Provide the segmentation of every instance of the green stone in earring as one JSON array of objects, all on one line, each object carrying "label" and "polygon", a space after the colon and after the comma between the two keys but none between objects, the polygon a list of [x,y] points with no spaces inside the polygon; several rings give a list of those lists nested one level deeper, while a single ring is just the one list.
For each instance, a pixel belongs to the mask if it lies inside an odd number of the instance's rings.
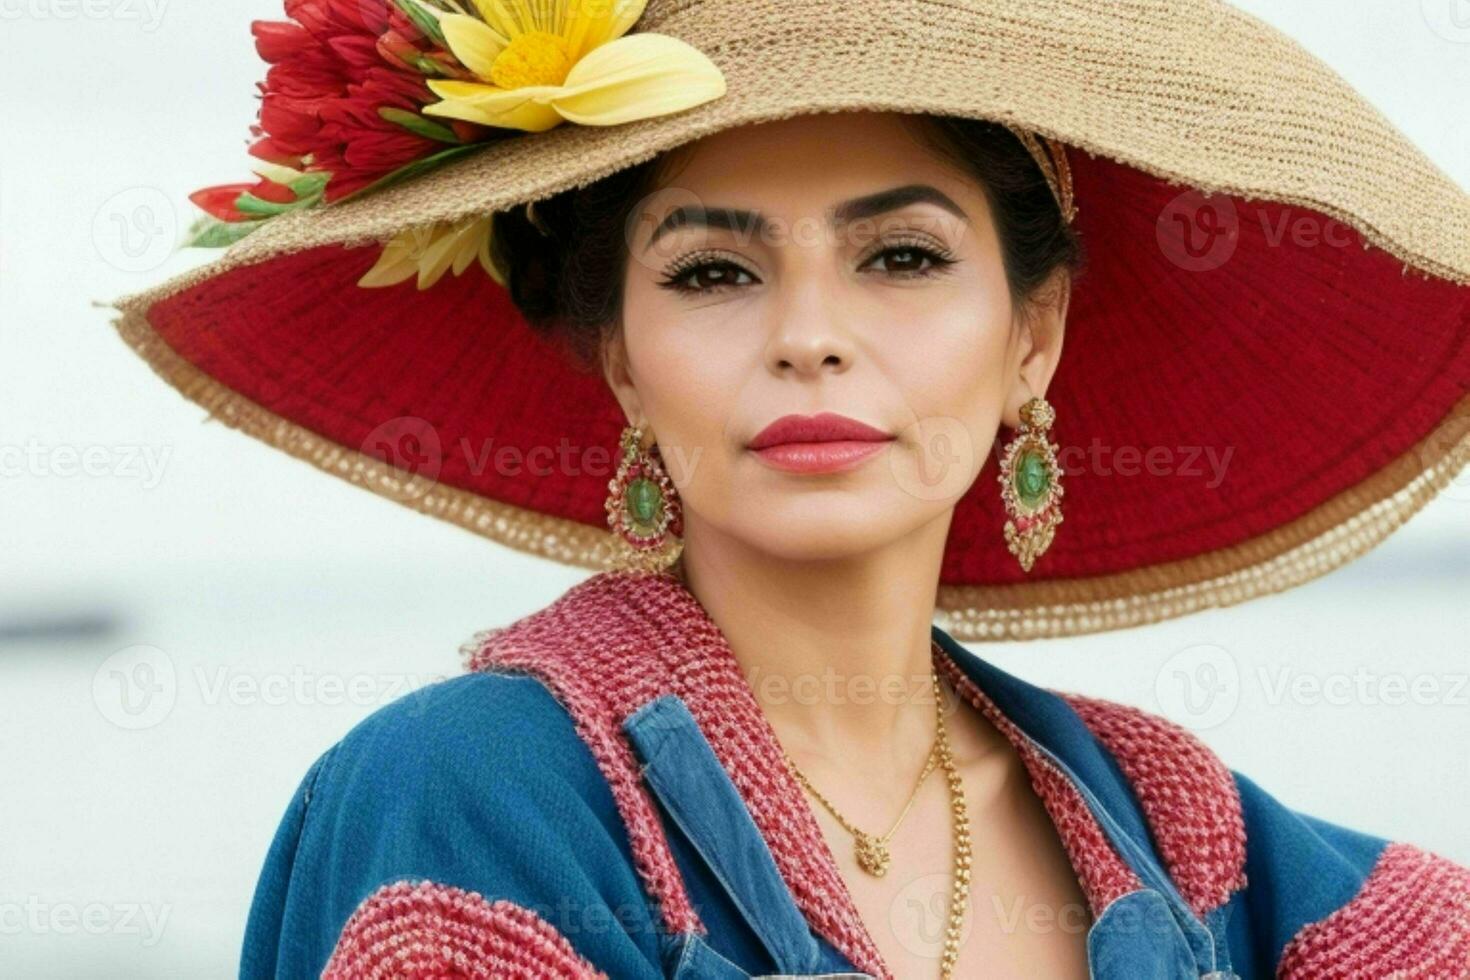
[{"label": "green stone in earring", "polygon": [[625,498],[628,508],[637,524],[644,528],[653,527],[661,509],[662,501],[658,485],[643,476],[630,482],[625,492]]},{"label": "green stone in earring", "polygon": [[1018,496],[1027,507],[1033,506],[1045,497],[1050,481],[1049,470],[1044,460],[1036,452],[1026,451],[1021,456],[1016,467],[1015,485]]}]

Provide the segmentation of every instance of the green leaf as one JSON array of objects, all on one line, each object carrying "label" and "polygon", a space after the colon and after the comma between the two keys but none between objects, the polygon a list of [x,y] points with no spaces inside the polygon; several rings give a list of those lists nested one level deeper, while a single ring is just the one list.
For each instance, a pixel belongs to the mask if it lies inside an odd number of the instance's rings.
[{"label": "green leaf", "polygon": [[428,36],[432,38],[441,46],[447,45],[443,32],[436,17],[424,10],[416,0],[394,0],[396,6],[405,13],[414,24]]},{"label": "green leaf", "polygon": [[441,65],[428,56],[420,55],[413,60],[412,67],[422,74],[439,77],[444,77],[447,73]]},{"label": "green leaf", "polygon": [[460,144],[461,141],[449,127],[430,120],[417,113],[393,107],[385,106],[378,109],[379,115],[386,120],[423,137],[453,144]]},{"label": "green leaf", "polygon": [[317,171],[308,173],[301,177],[290,181],[287,186],[295,193],[298,199],[313,198],[320,195],[327,184],[330,177],[329,173]]},{"label": "green leaf", "polygon": [[287,203],[279,203],[264,200],[248,192],[243,192],[235,201],[235,206],[239,211],[249,214],[257,214],[265,216],[277,215],[301,207],[304,202],[300,199]]},{"label": "green leaf", "polygon": [[265,224],[267,219],[259,219],[237,222],[226,222],[205,213],[196,219],[187,231],[179,247],[223,248],[241,239]]},{"label": "green leaf", "polygon": [[361,188],[333,201],[333,205],[368,194],[415,175],[435,168],[452,159],[480,148],[485,144],[479,142],[458,145],[413,162],[392,172]]}]

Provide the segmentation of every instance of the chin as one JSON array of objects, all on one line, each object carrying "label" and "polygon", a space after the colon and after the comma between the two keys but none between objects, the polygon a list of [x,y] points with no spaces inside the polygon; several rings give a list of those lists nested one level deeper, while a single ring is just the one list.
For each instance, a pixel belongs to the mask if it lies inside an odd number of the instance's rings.
[{"label": "chin", "polygon": [[906,526],[893,522],[891,514],[863,512],[854,516],[834,513],[830,504],[817,513],[803,512],[799,507],[788,510],[769,508],[758,527],[736,529],[732,533],[742,539],[748,547],[786,561],[829,561],[857,557],[902,537]]}]

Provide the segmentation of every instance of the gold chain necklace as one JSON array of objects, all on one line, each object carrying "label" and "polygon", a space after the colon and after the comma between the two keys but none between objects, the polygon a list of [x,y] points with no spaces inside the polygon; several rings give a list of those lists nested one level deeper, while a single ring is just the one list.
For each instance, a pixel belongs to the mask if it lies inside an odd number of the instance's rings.
[{"label": "gold chain necklace", "polygon": [[925,767],[919,776],[902,811],[888,831],[880,836],[869,834],[854,826],[815,788],[787,757],[795,776],[828,810],[844,829],[854,836],[857,864],[867,873],[879,877],[884,875],[890,864],[888,843],[911,808],[921,785],[937,763],[938,736],[931,750]]},{"label": "gold chain necklace", "polygon": [[886,870],[889,862],[887,843],[910,808],[924,779],[933,768],[936,753],[945,772],[950,790],[954,855],[950,904],[941,963],[941,978],[950,978],[959,953],[959,939],[967,903],[971,861],[971,845],[962,780],[954,764],[944,717],[942,691],[937,671],[931,674],[936,702],[936,738],[927,763],[898,819],[886,834],[876,838],[857,829],[809,782],[786,752],[782,750],[787,766],[798,781],[822,803],[845,830],[854,835],[858,864],[867,872],[880,877]]}]

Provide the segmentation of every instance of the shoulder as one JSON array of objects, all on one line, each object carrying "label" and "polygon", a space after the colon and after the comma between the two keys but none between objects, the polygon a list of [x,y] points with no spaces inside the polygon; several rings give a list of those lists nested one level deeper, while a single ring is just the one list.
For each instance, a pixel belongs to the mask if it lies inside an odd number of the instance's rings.
[{"label": "shoulder", "polygon": [[[381,965],[371,958],[387,944],[447,950],[461,942],[515,961],[530,956],[567,967],[546,976],[595,976],[591,962],[620,964],[629,976],[638,976],[656,955],[653,923],[610,790],[565,709],[536,677],[503,673],[470,673],[426,686],[374,711],[311,765],[286,810],[261,872],[248,923],[241,973],[246,976],[347,975]],[[588,915],[604,924],[589,931]]]},{"label": "shoulder", "polygon": [[569,714],[544,683],[531,676],[500,673],[471,673],[430,684],[378,709],[350,730],[326,755],[323,772],[317,779],[317,795],[365,806],[382,797],[400,801],[417,791],[431,794],[437,807],[451,802],[509,806],[519,797],[490,789],[569,793],[596,807],[606,789],[590,751],[576,731]]},{"label": "shoulder", "polygon": [[1199,912],[1227,905],[1228,938],[1238,970],[1293,980],[1322,976],[1382,976],[1412,970],[1415,976],[1460,980],[1470,975],[1470,869],[1415,845],[1356,830],[1294,808],[1227,763],[1193,731],[1154,712],[1107,700],[1055,691],[1068,703],[1117,764],[1138,799],[1171,877]]},{"label": "shoulder", "polygon": [[310,821],[321,834],[339,834],[335,815],[351,819],[354,838],[372,837],[381,847],[408,846],[429,827],[439,836],[479,828],[514,827],[535,819],[542,837],[578,837],[600,829],[604,835],[617,828],[618,818],[612,795],[587,744],[579,737],[569,714],[547,687],[532,676],[477,672],[439,681],[412,692],[368,715],[323,755],[309,776]]},{"label": "shoulder", "polygon": [[1463,980],[1470,975],[1470,868],[1412,843],[1364,832],[1288,806],[1249,777],[1235,771],[1246,817],[1249,837],[1247,872],[1252,886],[1241,907],[1254,938],[1252,951],[1283,980],[1302,980],[1323,976],[1414,976],[1432,980]]}]

